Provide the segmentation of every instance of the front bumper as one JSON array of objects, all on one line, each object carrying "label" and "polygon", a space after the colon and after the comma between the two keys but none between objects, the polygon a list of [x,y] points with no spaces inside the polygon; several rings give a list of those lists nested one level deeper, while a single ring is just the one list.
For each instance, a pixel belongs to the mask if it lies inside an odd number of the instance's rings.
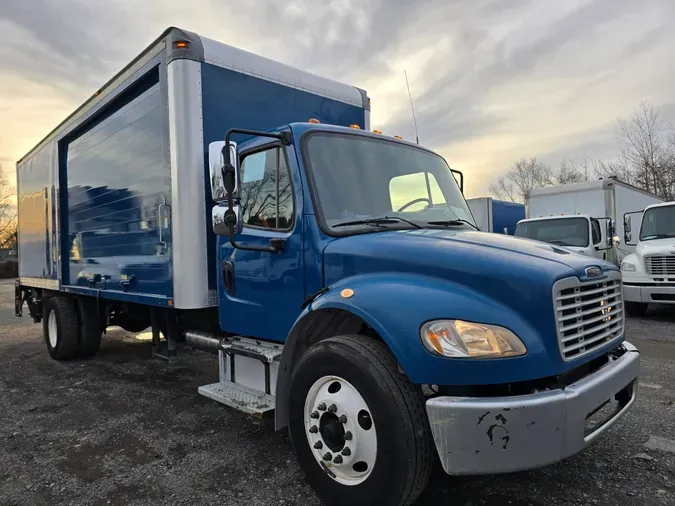
[{"label": "front bumper", "polygon": [[[449,474],[487,474],[511,472],[535,468],[554,463],[577,453],[585,448],[620,419],[635,402],[639,369],[639,352],[632,344],[624,342],[626,353],[614,359],[595,372],[564,388],[518,396],[478,398],[474,397],[435,397],[426,402],[428,416],[436,447],[444,469]],[[618,402],[616,411],[601,424],[588,433],[586,420],[608,401],[616,398]]]},{"label": "front bumper", "polygon": [[624,301],[631,302],[669,304],[675,304],[675,285],[667,286],[659,286],[655,285],[647,286],[643,286],[636,284],[626,284],[624,281],[623,288]]}]

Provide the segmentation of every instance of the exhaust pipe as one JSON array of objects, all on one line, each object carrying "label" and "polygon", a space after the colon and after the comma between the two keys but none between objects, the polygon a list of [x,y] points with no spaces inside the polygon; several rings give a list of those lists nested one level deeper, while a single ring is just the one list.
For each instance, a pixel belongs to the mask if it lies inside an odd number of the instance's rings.
[{"label": "exhaust pipe", "polygon": [[186,340],[186,344],[194,348],[209,352],[215,354],[217,354],[220,349],[221,344],[224,339],[216,334],[205,332],[189,331],[185,333]]}]

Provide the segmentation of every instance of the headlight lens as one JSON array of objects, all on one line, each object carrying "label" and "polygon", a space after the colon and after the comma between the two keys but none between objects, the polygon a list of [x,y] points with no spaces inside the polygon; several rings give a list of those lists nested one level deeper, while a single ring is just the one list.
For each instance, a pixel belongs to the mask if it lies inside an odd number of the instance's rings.
[{"label": "headlight lens", "polygon": [[627,262],[622,262],[621,266],[621,270],[623,271],[630,272],[636,272],[636,267],[634,264]]},{"label": "headlight lens", "polygon": [[436,320],[423,325],[420,330],[421,339],[427,350],[434,354],[447,357],[462,358],[498,358],[518,356],[526,354],[526,347],[518,337],[508,329],[494,325],[473,323],[460,320]]}]

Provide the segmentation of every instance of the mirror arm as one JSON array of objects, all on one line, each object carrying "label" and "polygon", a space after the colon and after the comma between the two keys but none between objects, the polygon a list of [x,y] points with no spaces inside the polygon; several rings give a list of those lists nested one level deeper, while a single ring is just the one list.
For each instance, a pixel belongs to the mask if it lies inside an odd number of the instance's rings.
[{"label": "mirror arm", "polygon": [[[237,217],[234,211],[234,196],[233,198],[234,184],[229,188],[226,187],[227,193],[227,197],[228,209],[225,215],[225,223],[228,227],[230,244],[236,249],[277,253],[284,249],[285,241],[283,238],[274,238],[270,240],[270,246],[248,246],[237,243],[235,239],[235,229]],[[272,138],[277,139],[286,146],[291,144],[291,136],[290,132],[281,132],[277,133],[263,132],[253,130],[232,128],[227,131],[225,137],[225,145],[223,149],[224,164],[222,169],[223,181],[227,186],[228,177],[237,177],[234,166],[230,157],[230,138],[232,134],[239,134]]]}]

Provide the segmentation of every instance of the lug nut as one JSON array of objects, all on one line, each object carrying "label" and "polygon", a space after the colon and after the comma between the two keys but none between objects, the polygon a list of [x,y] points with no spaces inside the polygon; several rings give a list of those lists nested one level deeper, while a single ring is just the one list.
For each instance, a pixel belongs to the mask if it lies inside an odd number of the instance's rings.
[{"label": "lug nut", "polygon": [[331,404],[327,409],[329,413],[335,413],[337,410],[337,406],[335,404]]},{"label": "lug nut", "polygon": [[323,460],[330,461],[331,461],[332,457],[332,454],[329,452],[328,452],[323,456]]},{"label": "lug nut", "polygon": [[323,445],[321,441],[317,441],[314,445],[314,448],[317,449],[322,449]]},{"label": "lug nut", "polygon": [[313,411],[310,416],[314,419],[318,419],[320,416],[319,412],[317,411]]},{"label": "lug nut", "polygon": [[318,410],[321,411],[325,411],[327,408],[325,403],[320,403],[317,407]]},{"label": "lug nut", "polygon": [[336,464],[341,464],[343,463],[343,459],[341,455],[337,455],[334,459],[333,462]]},{"label": "lug nut", "polygon": [[353,437],[351,432],[347,431],[344,435],[343,437],[345,441],[348,441],[352,440],[352,436]]},{"label": "lug nut", "polygon": [[312,426],[309,430],[309,432],[314,434],[317,433],[318,433],[318,427],[316,426]]},{"label": "lug nut", "polygon": [[346,447],[341,451],[342,455],[346,456],[350,456],[351,454],[351,452],[350,448]]},{"label": "lug nut", "polygon": [[347,418],[344,414],[339,417],[339,419],[340,423],[345,424],[347,422]]}]

